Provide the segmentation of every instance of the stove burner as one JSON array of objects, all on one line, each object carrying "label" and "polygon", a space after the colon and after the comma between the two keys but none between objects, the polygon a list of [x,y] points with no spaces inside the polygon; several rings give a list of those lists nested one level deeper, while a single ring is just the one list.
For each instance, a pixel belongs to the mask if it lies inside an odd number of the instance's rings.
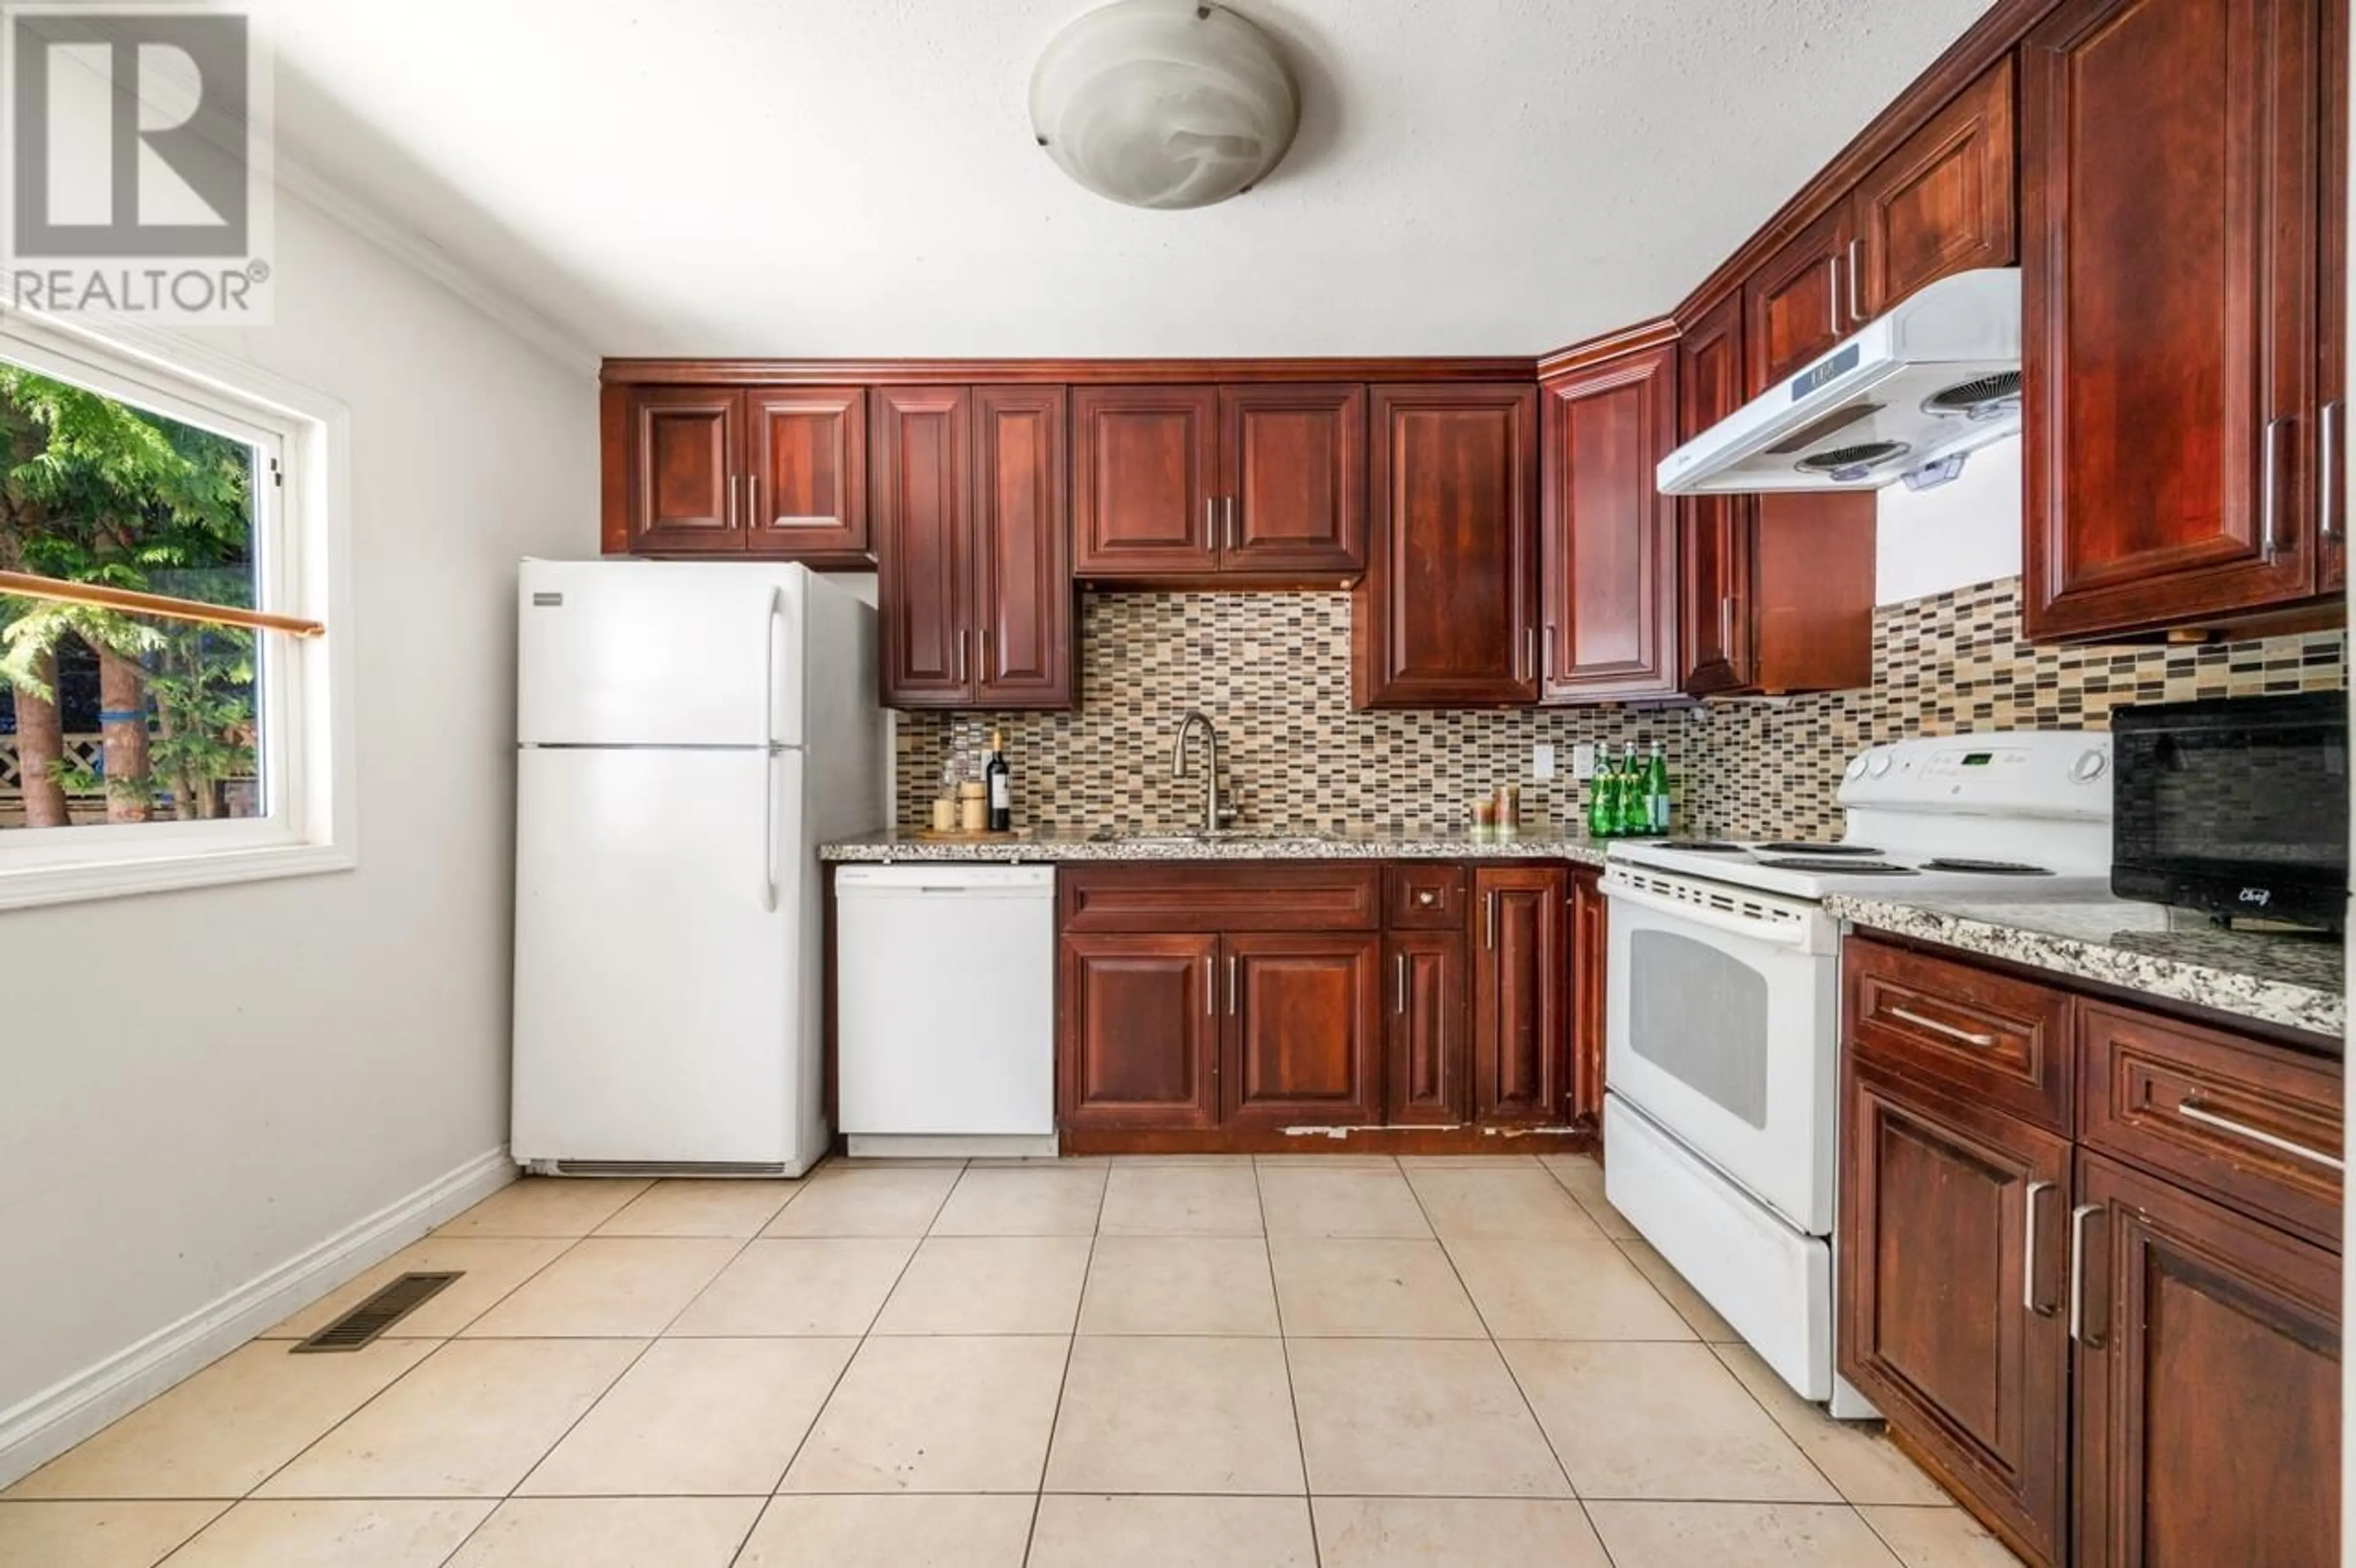
[{"label": "stove burner", "polygon": [[1864,857],[1869,858],[1880,856],[1884,852],[1878,848],[1847,843],[1814,843],[1800,841],[1778,841],[1760,844],[1754,847],[1756,852],[1764,855],[1788,856],[1793,855]]},{"label": "stove burner", "polygon": [[1825,874],[1834,876],[1912,876],[1920,874],[1915,869],[1879,860],[1850,860],[1829,865],[1820,859],[1809,859],[1768,858],[1754,862],[1761,867]]},{"label": "stove burner", "polygon": [[1742,845],[1726,841],[1671,838],[1660,842],[1658,848],[1675,851],[1719,854],[1740,854],[1746,852]]},{"label": "stove burner", "polygon": [[1927,870],[1999,876],[2050,876],[2054,874],[2050,869],[2030,864],[1950,858],[1940,858],[1926,861],[1922,868]]}]

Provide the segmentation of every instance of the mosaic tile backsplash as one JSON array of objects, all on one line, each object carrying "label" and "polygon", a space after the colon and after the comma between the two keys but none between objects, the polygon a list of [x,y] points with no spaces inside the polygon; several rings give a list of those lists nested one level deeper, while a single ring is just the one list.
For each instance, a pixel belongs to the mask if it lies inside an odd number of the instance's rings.
[{"label": "mosaic tile backsplash", "polygon": [[[1189,777],[1172,777],[1172,748],[1183,716],[1200,709],[1219,729],[1223,792],[1248,826],[1427,832],[1464,827],[1470,800],[1499,782],[1522,782],[1526,822],[1576,820],[1582,798],[1568,773],[1574,743],[1665,750],[1683,833],[1804,837],[1837,833],[1840,764],[1866,746],[1911,735],[2018,728],[2103,728],[2115,704],[2341,688],[2347,683],[2344,632],[2236,643],[2158,646],[2030,646],[2019,637],[2019,579],[2000,580],[1877,610],[1874,687],[1823,696],[1644,709],[1361,713],[1350,709],[1348,594],[1090,594],[1080,613],[1082,703],[1076,713],[902,715],[897,756],[901,825],[923,825],[946,765],[975,777],[992,727],[1004,728],[1020,821],[1065,829],[1172,830],[1199,825],[1203,796],[1199,741],[1191,747]],[[1557,747],[1558,778],[1540,784],[1530,777],[1535,743]]]}]

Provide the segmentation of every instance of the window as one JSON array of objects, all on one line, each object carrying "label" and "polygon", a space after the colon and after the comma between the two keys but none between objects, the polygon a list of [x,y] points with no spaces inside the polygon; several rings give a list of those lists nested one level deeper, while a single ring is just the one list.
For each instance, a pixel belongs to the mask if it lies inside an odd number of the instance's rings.
[{"label": "window", "polygon": [[337,869],[352,864],[348,733],[337,687],[335,544],[327,491],[343,427],[339,412],[240,365],[208,366],[187,346],[168,343],[153,354],[14,315],[0,322],[0,908]]}]

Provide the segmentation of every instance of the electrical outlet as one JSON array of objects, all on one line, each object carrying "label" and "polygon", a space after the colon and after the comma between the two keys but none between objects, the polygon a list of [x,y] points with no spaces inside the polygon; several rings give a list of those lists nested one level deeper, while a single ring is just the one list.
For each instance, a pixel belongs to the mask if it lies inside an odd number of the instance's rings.
[{"label": "electrical outlet", "polygon": [[1556,773],[1556,752],[1553,744],[1546,742],[1538,742],[1534,745],[1532,770],[1533,780],[1539,782],[1552,781]]},{"label": "electrical outlet", "polygon": [[1580,742],[1573,745],[1571,764],[1573,778],[1582,782],[1591,780],[1595,775],[1597,765],[1597,746],[1591,742]]}]

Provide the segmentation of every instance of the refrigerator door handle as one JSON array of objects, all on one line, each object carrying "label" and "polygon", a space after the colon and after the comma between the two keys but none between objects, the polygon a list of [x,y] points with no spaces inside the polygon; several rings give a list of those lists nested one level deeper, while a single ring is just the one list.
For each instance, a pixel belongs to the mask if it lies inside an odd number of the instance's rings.
[{"label": "refrigerator door handle", "polygon": [[776,795],[775,775],[778,756],[777,749],[772,746],[766,752],[762,774],[764,837],[762,861],[762,906],[765,912],[773,914],[777,911],[779,893],[776,877],[775,847],[776,833],[775,808]]},{"label": "refrigerator door handle", "polygon": [[783,588],[773,586],[768,598],[765,628],[765,690],[764,728],[765,744],[773,749],[777,744],[775,731],[776,671],[775,633],[782,612]]}]

